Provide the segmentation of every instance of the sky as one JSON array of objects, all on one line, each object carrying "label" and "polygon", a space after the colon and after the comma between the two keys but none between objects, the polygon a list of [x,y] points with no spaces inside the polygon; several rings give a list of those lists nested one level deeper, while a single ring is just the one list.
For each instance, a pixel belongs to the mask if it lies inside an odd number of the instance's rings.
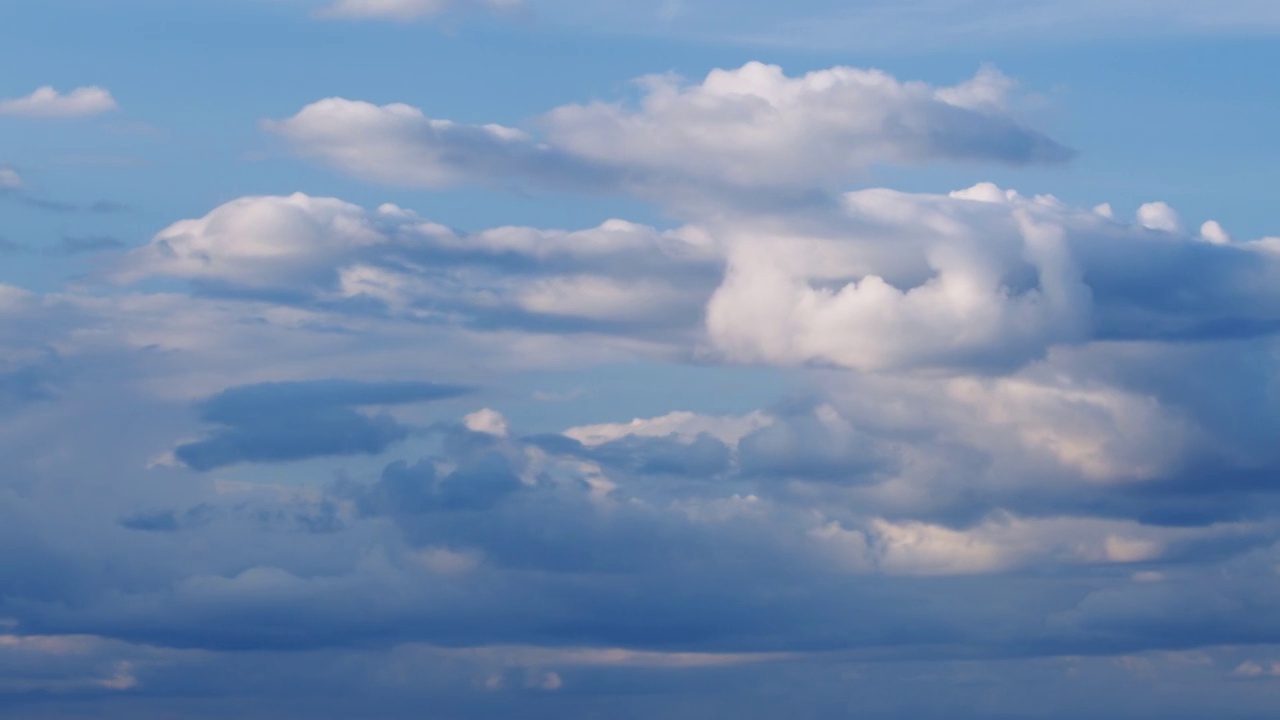
[{"label": "sky", "polygon": [[0,715],[23,719],[665,719],[1066,720],[1262,720],[1280,708],[1280,170],[1280,6],[1272,0],[192,0],[46,0],[0,6]]}]

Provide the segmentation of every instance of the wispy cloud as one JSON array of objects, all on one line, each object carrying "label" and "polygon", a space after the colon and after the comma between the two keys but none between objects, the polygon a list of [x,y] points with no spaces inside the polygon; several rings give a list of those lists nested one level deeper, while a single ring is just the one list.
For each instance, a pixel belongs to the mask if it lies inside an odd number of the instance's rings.
[{"label": "wispy cloud", "polygon": [[322,18],[343,19],[385,19],[399,21],[408,21],[438,15],[457,7],[472,7],[499,12],[512,12],[525,8],[525,0],[335,0],[332,4],[317,13]]}]

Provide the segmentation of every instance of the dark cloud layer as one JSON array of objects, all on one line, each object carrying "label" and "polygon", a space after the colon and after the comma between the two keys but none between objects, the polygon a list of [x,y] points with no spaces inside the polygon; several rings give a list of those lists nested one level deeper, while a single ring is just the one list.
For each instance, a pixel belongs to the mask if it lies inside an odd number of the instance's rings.
[{"label": "dark cloud layer", "polygon": [[424,383],[360,383],[348,381],[319,381],[315,382],[273,383],[233,388],[202,402],[199,409],[202,420],[221,426],[209,438],[178,446],[173,454],[192,469],[204,471],[241,462],[279,462],[338,455],[375,454],[408,437],[411,429],[386,414],[369,414],[358,409],[363,406],[388,406],[457,397],[468,391],[464,388]]}]

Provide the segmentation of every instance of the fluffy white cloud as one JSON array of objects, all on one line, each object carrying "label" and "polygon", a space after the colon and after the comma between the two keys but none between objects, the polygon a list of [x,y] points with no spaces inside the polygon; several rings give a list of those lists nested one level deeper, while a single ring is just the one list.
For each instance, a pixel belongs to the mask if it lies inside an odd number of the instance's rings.
[{"label": "fluffy white cloud", "polygon": [[330,18],[359,19],[380,18],[401,21],[406,21],[440,14],[457,5],[469,5],[500,12],[509,12],[525,7],[525,0],[335,0],[332,4],[320,12],[320,16]]},{"label": "fluffy white cloud", "polygon": [[[1027,198],[986,184],[945,196],[910,195],[879,189],[846,194],[841,211],[815,223],[804,216],[722,218],[709,232],[727,240],[729,270],[708,307],[707,326],[712,343],[730,359],[787,364],[826,363],[863,370],[967,366],[1016,367],[1058,345],[1080,343],[1101,337],[1126,338],[1177,335],[1191,338],[1262,331],[1280,319],[1280,294],[1274,290],[1280,268],[1262,243],[1206,243],[1182,233],[1171,208],[1162,204],[1145,206],[1140,226],[1123,226],[1098,213],[1071,208],[1050,197]],[[1161,242],[1145,230],[1155,226],[1174,242]],[[1195,292],[1173,292],[1170,287],[1195,285]]]},{"label": "fluffy white cloud", "polygon": [[251,287],[294,287],[318,276],[331,275],[347,259],[362,249],[389,241],[359,207],[340,201],[297,194],[278,198],[242,198],[216,208],[203,218],[178,222],[157,234],[151,243],[130,253],[118,276],[127,283],[155,274],[201,280],[220,280]]},{"label": "fluffy white cloud", "polygon": [[1179,233],[1183,230],[1180,216],[1174,209],[1164,202],[1153,202],[1142,205],[1139,209],[1137,215],[1140,224],[1149,229],[1173,233]]},{"label": "fluffy white cloud", "polygon": [[53,88],[46,86],[38,89],[25,97],[8,99],[0,99],[0,115],[5,115],[54,118],[69,118],[95,115],[118,109],[118,104],[108,91],[100,87],[82,87],[65,94],[60,93]]},{"label": "fluffy white cloud", "polygon": [[1072,152],[1014,120],[1007,105],[1011,82],[992,68],[956,87],[937,88],[918,82],[901,82],[883,72],[839,67],[788,78],[778,66],[750,63],[734,70],[714,70],[701,83],[691,84],[673,76],[651,76],[639,81],[643,94],[638,107],[604,102],[558,107],[535,121],[542,137],[499,125],[465,125],[429,117],[419,110],[402,104],[380,106],[338,98],[318,101],[285,120],[265,122],[267,128],[289,141],[299,153],[360,177],[387,183],[433,187],[469,182],[494,183],[522,180],[545,186],[635,191],[676,201],[681,193],[714,194],[718,188],[766,188],[800,190],[831,187],[859,177],[871,163],[949,160],[986,160],[1016,163],[1066,161]]}]

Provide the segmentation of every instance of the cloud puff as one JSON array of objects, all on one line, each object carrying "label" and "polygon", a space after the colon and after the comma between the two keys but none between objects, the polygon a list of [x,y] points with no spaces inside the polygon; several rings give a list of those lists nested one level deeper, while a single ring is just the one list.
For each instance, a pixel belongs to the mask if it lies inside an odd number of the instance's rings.
[{"label": "cloud puff", "polygon": [[357,407],[398,405],[454,397],[466,392],[462,388],[424,383],[360,383],[348,381],[262,384],[229,389],[200,404],[201,419],[223,427],[206,439],[178,446],[173,453],[178,460],[195,470],[206,470],[241,462],[279,462],[338,455],[376,454],[408,436],[410,429],[387,415],[370,415],[360,412]]},{"label": "cloud puff", "polygon": [[23,180],[20,174],[14,169],[6,165],[0,164],[0,191],[18,189],[24,186]]},{"label": "cloud puff", "polygon": [[289,141],[301,154],[357,176],[385,183],[434,187],[464,183],[500,184],[526,180],[538,186],[633,190],[654,195],[672,183],[704,194],[717,187],[801,190],[832,187],[861,176],[871,163],[982,160],[1016,163],[1065,161],[1072,152],[1011,118],[1006,97],[1013,83],[991,68],[966,83],[948,89],[897,80],[882,72],[838,67],[792,78],[776,66],[750,63],[736,70],[715,70],[697,85],[667,75],[642,78],[643,96],[638,107],[603,102],[558,107],[537,120],[542,139],[520,130],[494,125],[464,125],[428,117],[418,109],[399,104],[380,106],[333,97],[308,106],[289,119],[267,122],[265,127]]},{"label": "cloud puff", "polygon": [[333,4],[320,11],[320,17],[346,19],[387,19],[399,21],[407,21],[437,15],[450,9],[457,5],[472,6],[499,12],[511,12],[525,7],[525,0],[336,0]]},{"label": "cloud puff", "polygon": [[63,95],[51,87],[41,87],[25,97],[0,100],[0,115],[4,115],[51,118],[67,118],[91,116],[119,109],[116,101],[108,91],[99,87],[85,87],[77,88]]}]

